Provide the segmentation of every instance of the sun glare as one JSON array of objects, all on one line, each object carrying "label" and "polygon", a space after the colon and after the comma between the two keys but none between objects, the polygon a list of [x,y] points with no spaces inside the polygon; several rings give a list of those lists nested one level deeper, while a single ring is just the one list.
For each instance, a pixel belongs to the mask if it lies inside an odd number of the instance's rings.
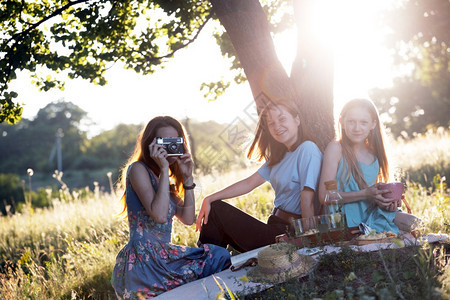
[{"label": "sun glare", "polygon": [[[315,35],[324,39],[333,47],[335,62],[334,95],[335,111],[339,111],[344,103],[354,97],[368,97],[368,91],[373,88],[389,86],[392,80],[391,59],[388,50],[382,46],[383,30],[375,25],[375,14],[392,3],[392,0],[344,0],[340,1],[326,0],[316,0],[310,3],[313,5],[308,13],[310,17],[310,29]],[[295,30],[291,29],[278,37],[275,42],[278,55],[287,72],[290,73],[290,67],[295,56]]]},{"label": "sun glare", "polygon": [[[228,124],[237,118],[244,118],[249,106],[254,102],[248,85],[233,87],[217,101],[209,103],[204,99],[199,87],[201,83],[221,80],[228,73],[229,63],[222,59],[218,46],[210,36],[212,29],[208,25],[196,42],[176,55],[164,68],[151,76],[143,76],[116,66],[110,69],[107,76],[108,83],[105,87],[95,86],[81,80],[66,80],[66,87],[64,91],[39,92],[31,86],[25,75],[21,75],[22,80],[10,84],[13,88],[21,92],[21,98],[26,105],[24,111],[24,118],[33,118],[39,109],[44,107],[47,103],[61,99],[75,103],[88,112],[90,117],[97,122],[99,129],[109,129],[119,123],[144,123],[154,114],[169,114],[179,118],[188,117],[202,121],[211,119]],[[314,5],[308,13],[311,20],[311,28],[317,36],[327,40],[332,47],[335,55],[334,99],[335,111],[339,111],[342,103],[354,97],[366,97],[368,90],[377,86],[386,86],[390,84],[392,76],[388,51],[380,46],[382,32],[374,25],[374,14],[393,0],[308,0]],[[288,74],[296,53],[296,33],[294,28],[276,36],[274,41],[277,53]],[[144,105],[153,105],[151,109],[134,109]],[[110,109],[107,115],[103,114],[105,106]],[[121,105],[125,98],[127,105]]]}]

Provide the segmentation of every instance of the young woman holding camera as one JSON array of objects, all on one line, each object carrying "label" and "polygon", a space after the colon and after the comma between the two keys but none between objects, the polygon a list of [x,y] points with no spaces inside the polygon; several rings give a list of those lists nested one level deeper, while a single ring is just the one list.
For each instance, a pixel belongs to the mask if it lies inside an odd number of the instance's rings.
[{"label": "young woman holding camera", "polygon": [[[184,127],[175,119],[165,116],[153,118],[142,131],[136,145],[134,152],[122,170],[121,181],[125,191],[122,201],[124,206],[123,214],[127,211],[130,235],[128,243],[124,246],[117,256],[112,278],[112,284],[118,297],[122,299],[132,299],[152,297],[174,288],[185,283],[209,276],[226,268],[230,265],[230,254],[226,249],[213,245],[206,244],[199,248],[171,245],[172,220],[175,215],[183,224],[192,225],[195,220],[195,201],[194,190],[195,186],[192,173],[193,165]],[[185,153],[168,156],[167,145],[156,143],[156,137],[178,137],[183,138]]]},{"label": "young woman holding camera", "polygon": [[[312,140],[301,125],[300,117],[293,103],[285,101],[281,104],[269,103],[261,113],[254,140],[249,150],[248,159],[255,153],[259,160],[265,159],[265,164],[256,172],[250,176],[204,198],[197,220],[196,229],[200,231],[198,244],[212,243],[224,247],[230,245],[239,252],[245,252],[266,245],[274,243],[276,236],[285,233],[289,230],[291,218],[309,217],[313,216],[322,158],[320,150]],[[266,181],[270,182],[275,192],[274,207],[273,211],[266,224],[241,210],[221,200],[232,198],[248,193]]]}]

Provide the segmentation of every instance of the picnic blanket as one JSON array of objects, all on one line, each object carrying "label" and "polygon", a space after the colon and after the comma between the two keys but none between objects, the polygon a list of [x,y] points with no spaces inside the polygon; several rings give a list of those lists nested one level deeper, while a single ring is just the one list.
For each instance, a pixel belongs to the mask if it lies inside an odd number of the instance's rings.
[{"label": "picnic blanket", "polygon": [[[246,274],[251,267],[246,267],[234,272],[228,269],[211,276],[192,282],[186,284],[157,296],[158,299],[216,299],[217,294],[221,294],[222,290],[216,282],[217,281],[225,291],[226,287],[234,293],[238,293],[241,295],[247,295],[270,288],[272,284],[255,283],[247,280]],[[351,245],[349,247],[356,251],[363,251],[365,252],[376,251],[380,249],[392,249],[416,245],[420,245],[424,243],[450,242],[450,236],[446,234],[430,234],[416,239],[410,235],[405,235],[402,240],[394,242],[384,243],[376,243],[359,246]],[[313,248],[302,248],[298,250],[298,254],[310,255],[318,261],[320,256],[326,253],[338,253],[342,250],[340,246],[329,245]],[[257,257],[257,253],[266,247],[267,246],[234,256],[231,258],[233,266],[238,266],[246,261],[250,258]]]}]

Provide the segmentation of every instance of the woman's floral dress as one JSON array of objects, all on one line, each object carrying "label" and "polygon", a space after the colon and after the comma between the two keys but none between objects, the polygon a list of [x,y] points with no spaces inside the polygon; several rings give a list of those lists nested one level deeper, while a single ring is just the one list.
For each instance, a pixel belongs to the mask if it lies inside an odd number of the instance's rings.
[{"label": "woman's floral dress", "polygon": [[[224,248],[214,245],[206,244],[199,248],[180,246],[171,243],[172,219],[176,210],[176,202],[171,198],[167,220],[166,224],[158,224],[149,216],[129,182],[127,173],[126,199],[130,236],[128,242],[118,254],[112,276],[112,284],[119,299],[151,298],[176,287],[223,270],[231,265],[229,252]],[[157,182],[148,168],[153,187],[157,192]]]}]

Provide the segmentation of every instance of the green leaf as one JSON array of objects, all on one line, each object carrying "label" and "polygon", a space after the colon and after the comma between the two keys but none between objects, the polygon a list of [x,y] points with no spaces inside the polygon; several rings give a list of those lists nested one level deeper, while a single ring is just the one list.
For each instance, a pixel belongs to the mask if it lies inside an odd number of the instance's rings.
[{"label": "green leaf", "polygon": [[383,272],[379,270],[375,270],[372,274],[372,282],[376,283],[381,281],[385,280],[385,276]]},{"label": "green leaf", "polygon": [[406,271],[408,272],[403,272],[402,275],[403,279],[407,280],[411,279],[415,277],[415,272],[411,271]]}]

